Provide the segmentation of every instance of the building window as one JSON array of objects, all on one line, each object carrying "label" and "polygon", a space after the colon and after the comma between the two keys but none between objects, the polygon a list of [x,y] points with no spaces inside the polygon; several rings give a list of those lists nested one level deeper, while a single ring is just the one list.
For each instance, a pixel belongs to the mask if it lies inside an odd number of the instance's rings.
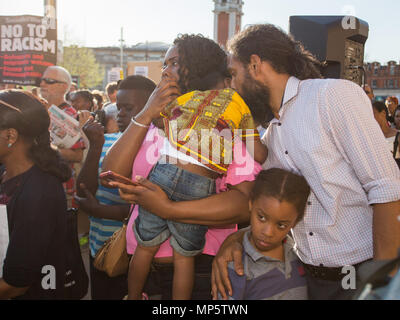
[{"label": "building window", "polygon": [[395,75],[395,67],[397,66],[393,65],[390,65],[390,75]]},{"label": "building window", "polygon": [[394,80],[393,79],[389,79],[388,81],[387,79],[387,88],[394,88]]},{"label": "building window", "polygon": [[377,88],[377,80],[372,80],[371,85],[373,89]]},{"label": "building window", "polygon": [[374,66],[374,75],[378,75],[378,71],[379,67],[378,66]]}]

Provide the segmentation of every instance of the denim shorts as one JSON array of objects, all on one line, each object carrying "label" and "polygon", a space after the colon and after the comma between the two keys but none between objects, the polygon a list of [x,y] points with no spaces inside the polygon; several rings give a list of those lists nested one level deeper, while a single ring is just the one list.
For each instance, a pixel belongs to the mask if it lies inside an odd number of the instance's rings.
[{"label": "denim shorts", "polygon": [[[143,208],[139,206],[138,216],[135,221],[134,226],[134,232],[139,245],[146,247],[158,246],[169,238],[171,246],[175,251],[184,256],[194,256],[202,252],[205,244],[205,235],[208,229],[207,226],[181,223],[163,219],[147,211]],[[165,164],[157,163],[150,173],[148,179],[162,188],[171,201],[186,201],[204,198],[216,193],[215,180],[186,171],[172,164]]]}]

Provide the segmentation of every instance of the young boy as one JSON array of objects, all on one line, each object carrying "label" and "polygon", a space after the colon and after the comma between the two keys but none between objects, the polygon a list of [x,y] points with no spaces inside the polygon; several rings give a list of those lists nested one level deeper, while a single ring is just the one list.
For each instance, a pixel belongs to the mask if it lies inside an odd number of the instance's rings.
[{"label": "young boy", "polygon": [[294,241],[288,233],[303,217],[307,200],[310,190],[306,180],[302,177],[281,169],[274,168],[265,171],[261,171],[257,178],[250,200],[251,220],[251,225],[248,231],[244,234],[243,245],[244,250],[243,255],[244,275],[239,277],[234,270],[233,261],[228,264],[229,277],[232,285],[232,293],[231,300],[300,300],[307,299],[307,290],[303,267],[294,250]]}]

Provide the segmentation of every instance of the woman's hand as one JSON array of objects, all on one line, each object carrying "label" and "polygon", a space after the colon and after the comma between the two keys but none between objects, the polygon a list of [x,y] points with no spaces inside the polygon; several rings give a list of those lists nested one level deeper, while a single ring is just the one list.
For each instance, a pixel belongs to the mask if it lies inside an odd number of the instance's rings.
[{"label": "woman's hand", "polygon": [[167,219],[168,211],[168,207],[171,202],[165,192],[157,185],[143,178],[138,176],[135,181],[141,185],[137,186],[127,185],[122,183],[113,181],[109,183],[110,186],[119,188],[119,193],[121,198],[129,203],[133,204],[137,204],[156,215],[162,218]]},{"label": "woman's hand", "polygon": [[91,116],[90,116],[85,123],[82,128],[83,133],[84,132],[92,146],[102,147],[105,141],[104,132],[104,128],[101,124],[94,120],[95,119]]},{"label": "woman's hand", "polygon": [[233,292],[228,273],[228,263],[232,261],[234,262],[234,266],[236,273],[241,277],[244,273],[244,269],[242,259],[243,248],[242,245],[244,230],[235,233],[231,235],[224,241],[219,250],[213,261],[212,265],[211,284],[213,300],[218,300],[218,292],[222,297],[222,299],[227,300],[226,290],[228,291],[228,295],[232,296]]},{"label": "woman's hand", "polygon": [[135,118],[142,124],[148,125],[155,119],[159,118],[161,113],[167,105],[173,101],[181,95],[179,87],[176,81],[172,79],[163,78],[151,95],[142,111]]},{"label": "woman's hand", "polygon": [[81,110],[78,112],[79,118],[79,127],[82,128],[91,116],[91,113],[89,111],[85,110]]},{"label": "woman's hand", "polygon": [[93,213],[91,212],[96,212],[99,206],[99,202],[98,201],[95,197],[87,188],[84,183],[80,183],[80,188],[85,195],[84,197],[80,197],[77,195],[74,196],[75,201],[76,201],[81,209],[85,212],[89,214]]}]

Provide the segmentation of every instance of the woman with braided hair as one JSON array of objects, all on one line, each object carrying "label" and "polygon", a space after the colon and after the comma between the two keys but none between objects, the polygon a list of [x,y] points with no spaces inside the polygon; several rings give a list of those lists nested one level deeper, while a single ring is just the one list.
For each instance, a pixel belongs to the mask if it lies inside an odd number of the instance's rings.
[{"label": "woman with braided hair", "polygon": [[[4,261],[4,265],[0,264],[2,275],[0,279],[0,299],[60,299],[64,298],[66,217],[66,198],[63,190],[62,183],[70,178],[71,172],[67,164],[62,161],[57,152],[50,147],[50,138],[49,131],[50,119],[45,106],[39,99],[26,91],[14,90],[0,91],[0,163],[4,164],[0,172],[0,205],[6,206],[9,240],[7,252]],[[5,214],[3,209],[0,213]]]},{"label": "woman with braided hair", "polygon": [[86,110],[91,112],[94,111],[94,97],[92,93],[88,90],[78,90],[80,91],[75,91],[71,93],[70,92],[69,99],[70,101],[72,106],[78,111]]},{"label": "woman with braided hair", "polygon": [[[238,157],[233,158],[233,145],[246,146],[242,139],[254,143],[254,158],[249,154],[248,164],[265,160],[266,152],[260,142],[248,107],[240,96],[228,87],[230,78],[227,66],[227,55],[217,43],[200,35],[179,35],[165,56],[161,81],[150,97],[143,111],[136,116],[127,130],[108,152],[103,164],[103,170],[111,170],[128,177],[134,164],[139,161],[138,150],[143,141],[149,141],[145,135],[152,131],[151,124],[159,125],[160,116],[164,118],[160,128],[164,129],[160,136],[161,145],[157,151],[157,162],[151,170],[140,175],[147,178],[152,190],[159,190],[160,194],[151,201],[157,208],[148,206],[137,198],[131,199],[129,193],[135,194],[139,189],[127,191],[127,185],[115,183],[109,185],[119,187],[122,199],[139,205],[138,212],[133,224],[128,224],[127,245],[135,242],[135,249],[131,260],[128,279],[129,299],[141,299],[143,290],[147,293],[154,291],[146,280],[150,271],[157,264],[152,258],[159,259],[159,273],[172,273],[161,258],[173,258],[173,277],[168,280],[172,287],[172,294],[162,287],[162,299],[197,299],[201,290],[196,285],[200,283],[209,284],[209,268],[214,251],[209,247],[227,236],[218,237],[218,241],[212,241],[208,236],[217,224],[223,228],[239,220],[240,211],[248,214],[247,193],[238,188],[247,188],[254,177],[255,164],[243,175],[232,173],[232,164]],[[173,209],[163,214],[158,210],[175,204],[181,204],[181,214],[173,216],[178,210]],[[200,258],[204,261],[205,271],[201,282],[196,276]],[[234,181],[228,183],[231,187],[221,190],[218,183],[229,176],[234,176]],[[202,298],[210,298],[209,290]],[[187,132],[187,138],[183,138],[183,132]],[[239,143],[232,143],[238,137]],[[137,173],[132,175],[134,180]]]}]

